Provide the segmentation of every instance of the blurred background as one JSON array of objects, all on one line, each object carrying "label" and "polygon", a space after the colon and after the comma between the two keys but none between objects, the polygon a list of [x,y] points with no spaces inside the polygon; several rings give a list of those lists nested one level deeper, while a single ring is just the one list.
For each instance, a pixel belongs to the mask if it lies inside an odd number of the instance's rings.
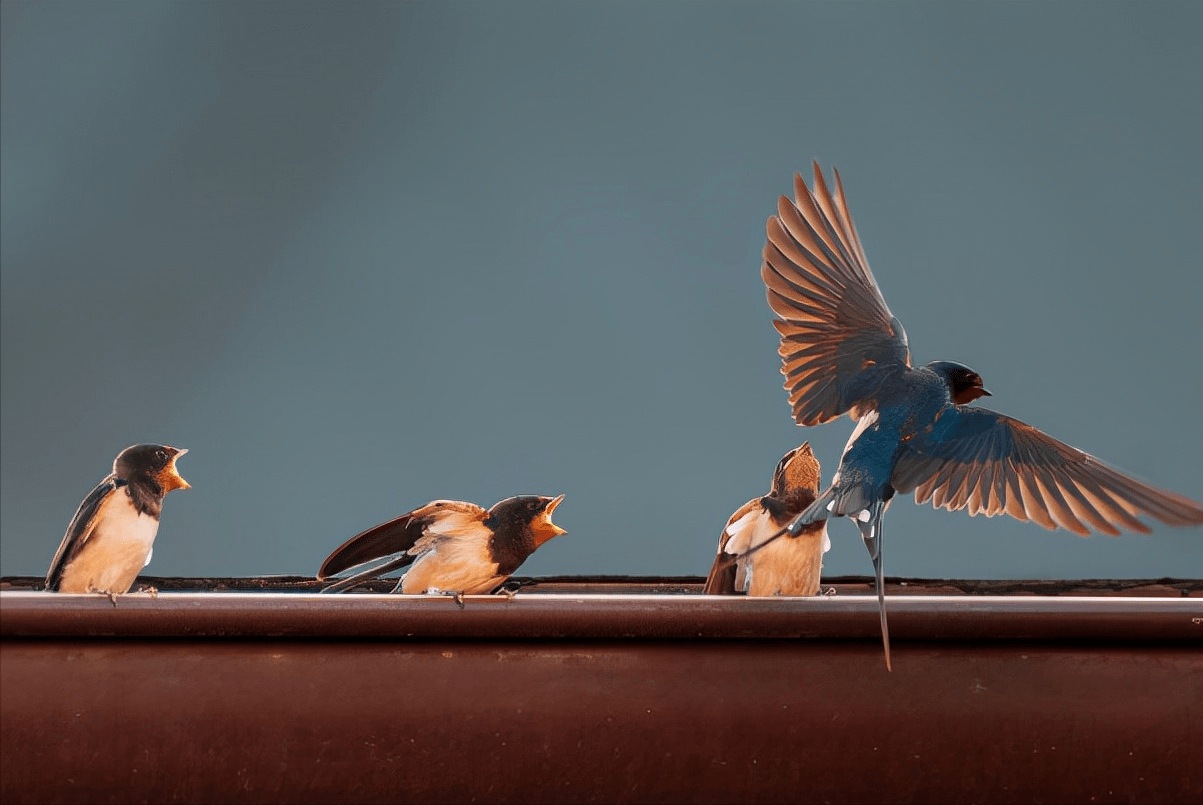
[{"label": "blurred background", "polygon": [[[705,574],[725,520],[742,503],[765,492],[781,454],[810,439],[829,480],[853,422],[801,429],[791,419],[759,270],[766,218],[813,158],[840,169],[867,255],[891,307],[907,328],[914,360],[961,359],[984,375],[992,407],[1015,416],[1154,484],[1203,499],[1200,340],[1203,132],[1203,3],[399,2],[395,3],[5,2],[0,7],[0,251],[2,440],[0,558],[3,574],[43,574],[77,505],[126,445],[155,440],[191,449],[179,467],[194,488],[168,497],[150,575],[312,574],[331,549],[356,532],[439,497],[490,504],[515,493],[567,494],[556,520],[570,532],[535,553],[519,574]],[[1203,528],[1084,538],[1027,524],[935,510],[904,497],[890,508],[887,575],[970,578],[1134,578],[1203,575]],[[834,521],[824,575],[870,574],[871,564],[852,524]]]}]

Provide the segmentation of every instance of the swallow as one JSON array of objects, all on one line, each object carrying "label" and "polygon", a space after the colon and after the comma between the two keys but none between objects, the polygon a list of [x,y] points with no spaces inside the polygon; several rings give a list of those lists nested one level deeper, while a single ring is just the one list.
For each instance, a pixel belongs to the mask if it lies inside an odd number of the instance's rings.
[{"label": "swallow", "polygon": [[164,498],[171,490],[191,488],[177,471],[176,462],[187,450],[159,444],[138,444],[124,449],[114,460],[112,471],[83,500],[68,527],[46,575],[46,589],[54,592],[107,594],[115,603],[116,596],[128,592],[138,574],[151,560],[153,543],[158,531]]},{"label": "swallow", "polygon": [[1203,524],[1203,507],[1189,498],[1148,485],[1017,419],[969,404],[990,394],[976,370],[947,359],[912,367],[904,326],[889,310],[870,268],[847,206],[838,170],[832,194],[816,161],[812,189],[796,174],[794,200],[780,196],[776,215],[769,217],[761,273],[780,338],[778,353],[796,424],[813,427],[847,414],[857,422],[830,486],[788,525],[784,533],[794,534],[820,520],[840,516],[851,517],[859,530],[875,570],[886,665],[891,668],[883,580],[883,515],[896,493],[914,493],[916,503],[989,516],[1004,514],[1051,529],[1063,528],[1084,536],[1096,531],[1117,536],[1121,529],[1149,533],[1137,515],[1148,515],[1172,527]]},{"label": "swallow", "polygon": [[768,494],[749,501],[732,514],[719,537],[718,552],[703,589],[706,594],[732,594],[743,592],[753,596],[811,596],[818,593],[823,553],[830,549],[825,520],[819,520],[804,527],[794,538],[779,540],[760,546],[784,528],[816,498],[820,490],[821,469],[808,441],[785,454],[777,465]]},{"label": "swallow", "polygon": [[552,522],[552,514],[565,498],[527,495],[504,499],[487,510],[470,502],[437,500],[356,535],[334,550],[322,564],[317,577],[323,580],[352,567],[394,554],[399,556],[324,588],[321,592],[339,592],[413,563],[391,592],[408,594],[447,593],[456,595],[492,593],[499,588],[538,547],[566,531]]}]

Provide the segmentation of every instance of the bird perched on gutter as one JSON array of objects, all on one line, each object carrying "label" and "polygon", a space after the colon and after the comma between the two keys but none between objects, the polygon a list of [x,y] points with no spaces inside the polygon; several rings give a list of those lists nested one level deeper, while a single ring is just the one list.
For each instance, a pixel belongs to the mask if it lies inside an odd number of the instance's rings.
[{"label": "bird perched on gutter", "polygon": [[792,538],[776,540],[753,553],[748,553],[782,530],[815,499],[820,489],[821,470],[810,445],[806,442],[786,453],[777,465],[769,493],[746,503],[730,517],[719,539],[718,552],[703,589],[707,594],[732,594],[743,591],[752,596],[810,596],[818,593],[823,553],[830,548],[824,519],[808,525]]},{"label": "bird perched on gutter", "polygon": [[1148,533],[1137,515],[1148,515],[1174,527],[1203,524],[1203,507],[1189,498],[1152,487],[1012,417],[967,404],[989,394],[977,372],[960,363],[939,360],[913,368],[903,326],[887,307],[867,261],[847,207],[838,171],[831,193],[816,162],[812,189],[795,175],[795,198],[780,197],[776,215],[769,218],[761,273],[780,337],[779,352],[795,421],[806,426],[823,424],[846,413],[857,422],[831,485],[785,529],[791,534],[832,516],[848,516],[856,523],[874,564],[887,669],[890,665],[882,565],[883,515],[895,493],[915,493],[916,502],[988,516],[1004,514],[1051,529],[1061,527],[1085,536],[1093,530],[1117,536],[1120,528]]},{"label": "bird perched on gutter", "polygon": [[112,471],[85,497],[69,525],[49,568],[45,582],[47,590],[68,593],[104,593],[115,602],[116,596],[128,592],[138,574],[151,560],[153,543],[158,531],[164,498],[171,490],[191,488],[176,469],[176,461],[188,451],[161,444],[138,444],[124,449],[114,460]]},{"label": "bird perched on gutter", "polygon": [[326,587],[322,592],[339,592],[413,563],[392,591],[408,594],[443,592],[457,595],[491,593],[501,586],[538,547],[566,531],[553,523],[551,517],[565,497],[527,496],[508,497],[487,510],[466,501],[437,500],[356,535],[333,551],[324,561],[317,576],[323,580],[352,567],[395,554],[399,556]]}]

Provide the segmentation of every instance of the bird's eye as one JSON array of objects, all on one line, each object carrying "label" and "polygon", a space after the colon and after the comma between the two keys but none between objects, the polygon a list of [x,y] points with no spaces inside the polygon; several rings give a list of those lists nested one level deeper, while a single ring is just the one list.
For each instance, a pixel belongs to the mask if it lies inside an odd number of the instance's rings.
[{"label": "bird's eye", "polygon": [[166,451],[160,449],[155,452],[156,458],[162,461],[166,461],[168,457]]}]

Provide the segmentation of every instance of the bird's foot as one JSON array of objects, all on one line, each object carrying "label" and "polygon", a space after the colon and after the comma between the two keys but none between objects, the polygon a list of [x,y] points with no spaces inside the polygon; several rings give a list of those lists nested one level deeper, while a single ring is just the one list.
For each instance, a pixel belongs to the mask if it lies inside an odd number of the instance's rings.
[{"label": "bird's foot", "polygon": [[826,589],[821,591],[821,595],[828,597],[836,595],[837,591],[835,587],[831,586]]},{"label": "bird's foot", "polygon": [[114,592],[110,592],[106,594],[112,605],[115,609],[117,606],[117,602],[119,594]]},{"label": "bird's foot", "polygon": [[151,598],[156,600],[159,592],[153,585],[142,585],[137,592],[147,594]]},{"label": "bird's foot", "polygon": [[425,591],[427,595],[434,595],[449,596],[456,602],[460,609],[465,609],[465,603],[463,599],[463,591],[442,590],[436,587],[430,587]]}]

